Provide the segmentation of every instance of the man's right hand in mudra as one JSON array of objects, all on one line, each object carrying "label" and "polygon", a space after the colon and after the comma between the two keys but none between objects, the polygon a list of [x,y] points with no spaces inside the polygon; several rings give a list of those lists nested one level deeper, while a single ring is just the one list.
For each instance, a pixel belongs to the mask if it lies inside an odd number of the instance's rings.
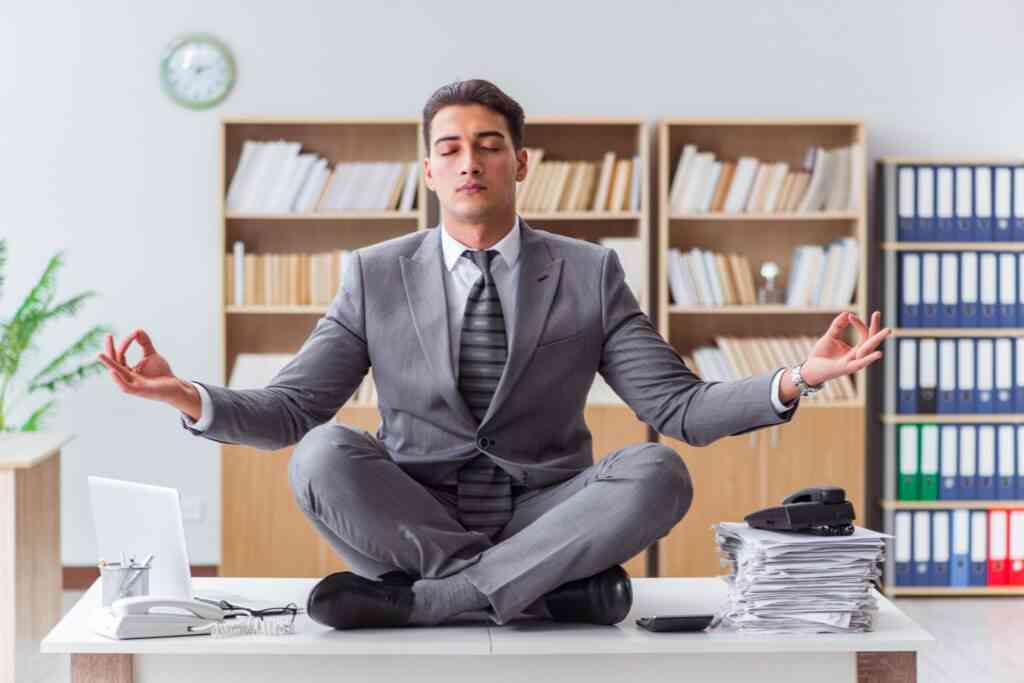
[{"label": "man's right hand in mudra", "polygon": [[[148,334],[138,327],[115,348],[113,336],[108,334],[105,339],[105,352],[97,354],[98,359],[108,368],[115,383],[127,394],[165,403],[173,406],[194,420],[199,418],[201,411],[201,397],[193,385],[176,377],[166,359],[157,352]],[[138,342],[143,354],[142,359],[131,366],[127,359],[127,352],[134,340]]]}]

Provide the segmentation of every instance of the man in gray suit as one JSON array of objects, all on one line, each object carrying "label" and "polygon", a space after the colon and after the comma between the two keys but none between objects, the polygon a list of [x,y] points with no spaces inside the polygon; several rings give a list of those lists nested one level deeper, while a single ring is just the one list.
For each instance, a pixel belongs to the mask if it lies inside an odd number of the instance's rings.
[{"label": "man in gray suit", "polygon": [[[647,442],[619,449],[595,465],[583,408],[596,372],[656,431],[695,446],[791,420],[801,396],[833,378],[859,371],[882,356],[877,347],[889,332],[875,312],[869,329],[855,314],[839,314],[803,364],[736,381],[701,382],[640,310],[614,250],[533,228],[516,215],[515,190],[527,171],[522,108],[487,80],[470,80],[444,86],[434,93],[423,110],[425,143],[424,178],[441,205],[441,226],[352,251],[336,296],[294,359],[262,390],[236,390],[177,379],[141,329],[115,347],[111,336],[101,357],[124,392],[170,403],[181,411],[184,428],[215,441],[275,450],[295,444],[289,476],[299,507],[354,571],[331,574],[315,586],[307,602],[311,618],[337,628],[428,624],[482,614],[500,625],[523,616],[607,624],[622,620],[632,603],[628,577],[619,565],[668,533],[686,513],[693,499],[690,477],[681,457],[665,445]],[[382,421],[375,435],[331,421],[372,367]],[[138,339],[145,357],[130,368],[124,353]],[[840,339],[851,323],[862,338],[854,348]]]}]

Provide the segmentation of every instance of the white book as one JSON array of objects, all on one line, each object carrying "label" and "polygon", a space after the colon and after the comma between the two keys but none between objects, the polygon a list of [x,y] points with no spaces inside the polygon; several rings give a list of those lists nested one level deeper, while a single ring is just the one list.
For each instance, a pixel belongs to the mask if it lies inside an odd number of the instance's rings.
[{"label": "white book", "polygon": [[778,202],[780,194],[789,170],[789,165],[785,162],[779,162],[773,165],[773,171],[762,210],[768,212],[774,212],[779,209]]},{"label": "white book", "polygon": [[676,249],[674,255],[674,259],[676,266],[676,271],[679,275],[682,292],[682,300],[676,303],[681,303],[685,305],[698,305],[701,303],[696,283],[687,258],[680,250]]},{"label": "white book", "polygon": [[265,193],[261,198],[260,210],[266,212],[277,212],[284,202],[284,197],[290,187],[294,170],[298,160],[301,144],[296,142],[284,142],[273,170],[272,180],[268,185]]},{"label": "white book", "polygon": [[678,161],[670,190],[670,200],[669,204],[673,212],[676,212],[679,205],[681,195],[688,178],[691,166],[697,155],[697,149],[696,145],[689,144],[684,146]]},{"label": "white book", "polygon": [[374,208],[383,210],[390,209],[388,202],[392,194],[394,187],[402,180],[401,176],[405,169],[405,165],[401,162],[389,162],[386,166],[387,171],[385,175],[379,198]]},{"label": "white book", "polygon": [[821,211],[826,196],[826,192],[831,175],[831,162],[833,155],[827,150],[818,148],[815,154],[815,161],[808,187],[803,198],[797,207],[797,213],[804,213]]},{"label": "white book", "polygon": [[762,188],[766,181],[773,165],[766,163],[760,164],[754,177],[751,189],[744,208],[746,212],[757,212],[761,210],[761,205],[759,199],[762,194]]},{"label": "white book", "polygon": [[235,171],[230,182],[225,201],[226,210],[233,211],[243,208],[239,204],[247,178],[251,177],[254,167],[253,162],[262,143],[249,140],[245,140],[243,145]]},{"label": "white book", "polygon": [[301,187],[291,208],[296,212],[308,212],[318,197],[327,178],[328,173],[326,168],[328,163],[326,159],[317,159],[313,165],[309,174]]},{"label": "white book", "polygon": [[747,204],[747,199],[759,166],[758,159],[751,157],[741,157],[737,162],[733,178],[723,208],[724,212],[741,212]]},{"label": "white book", "polygon": [[413,209],[418,183],[420,168],[420,162],[416,161],[412,161],[408,163],[408,171],[406,176],[405,183],[399,205],[399,209],[403,211],[408,211]]},{"label": "white book", "polygon": [[258,389],[263,388],[270,384],[275,376],[294,358],[294,354],[252,353],[240,353],[236,358],[230,376],[228,387],[233,390],[246,389]]},{"label": "white book", "polygon": [[317,155],[309,153],[299,155],[295,163],[287,186],[280,196],[273,210],[281,212],[291,212],[299,193],[310,175],[317,159]]},{"label": "white book", "polygon": [[724,304],[724,294],[714,256],[713,252],[707,251],[702,251],[702,255],[705,269],[705,273],[709,281],[713,304],[719,306]]},{"label": "white book", "polygon": [[685,305],[691,303],[687,298],[682,280],[681,267],[678,261],[679,250],[673,247],[668,249],[666,256],[666,266],[669,288],[673,305]]},{"label": "white book", "polygon": [[832,166],[832,170],[824,206],[825,211],[840,211],[845,210],[849,202],[850,162],[850,148],[842,147],[832,151],[834,156]]},{"label": "white book", "polygon": [[722,162],[715,161],[712,165],[709,176],[702,190],[703,194],[696,209],[701,212],[708,212],[721,172]]},{"label": "white book", "polygon": [[843,253],[844,255],[842,272],[836,288],[835,297],[831,305],[836,306],[843,306],[852,303],[858,279],[860,250],[858,240],[851,238],[844,238],[842,241],[844,245]]},{"label": "white book", "polygon": [[347,180],[347,176],[352,168],[349,162],[337,162],[334,171],[330,175],[327,187],[324,189],[322,197],[316,207],[317,210],[326,211],[333,211],[338,209],[337,204]]},{"label": "white book", "polygon": [[849,171],[850,175],[849,184],[849,194],[846,209],[850,211],[856,211],[860,210],[861,199],[864,189],[865,178],[864,159],[864,150],[863,143],[856,143],[850,146],[850,158]]},{"label": "white book", "polygon": [[261,204],[260,200],[262,188],[265,184],[265,179],[274,164],[279,148],[279,142],[268,141],[260,143],[251,160],[252,169],[239,192],[238,203],[238,211],[256,211]]},{"label": "white book", "polygon": [[684,213],[696,211],[698,199],[702,197],[702,192],[712,168],[715,158],[713,154],[709,152],[698,153],[687,176],[686,185],[680,196],[679,204],[674,209],[674,213]]},{"label": "white book", "polygon": [[644,284],[647,271],[645,267],[644,250],[640,239],[631,237],[609,237],[599,240],[602,245],[615,251],[622,266],[626,283],[633,293],[641,308],[645,308],[644,293]]},{"label": "white book", "polygon": [[695,284],[699,299],[699,303],[703,305],[714,305],[714,297],[711,290],[710,281],[706,273],[705,262],[701,250],[694,248],[687,252],[687,264]]},{"label": "white book", "polygon": [[233,295],[234,305],[243,305],[246,303],[244,298],[245,284],[245,265],[244,267],[245,254],[244,243],[239,240],[233,243],[234,286],[234,291]]},{"label": "white book", "polygon": [[339,210],[348,210],[352,208],[361,190],[362,183],[365,177],[368,165],[364,162],[347,162],[344,167],[344,171],[340,178],[343,182],[337,189],[337,193],[333,195],[333,208]]}]

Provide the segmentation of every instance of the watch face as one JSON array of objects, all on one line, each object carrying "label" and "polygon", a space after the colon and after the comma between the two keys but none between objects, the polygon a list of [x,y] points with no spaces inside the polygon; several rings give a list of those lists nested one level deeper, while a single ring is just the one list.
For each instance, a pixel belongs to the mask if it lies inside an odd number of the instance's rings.
[{"label": "watch face", "polygon": [[161,62],[161,83],[166,93],[179,104],[194,109],[204,109],[214,106],[224,99],[233,87],[236,74],[234,61],[228,49],[216,38],[206,35],[191,35],[175,41],[168,47]]}]

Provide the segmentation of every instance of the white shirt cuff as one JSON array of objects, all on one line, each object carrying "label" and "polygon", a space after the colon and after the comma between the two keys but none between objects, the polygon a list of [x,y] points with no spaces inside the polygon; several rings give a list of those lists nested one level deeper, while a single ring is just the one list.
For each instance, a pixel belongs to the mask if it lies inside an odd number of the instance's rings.
[{"label": "white shirt cuff", "polygon": [[781,377],[786,368],[780,368],[776,373],[773,378],[770,391],[771,395],[771,400],[773,407],[777,413],[781,415],[787,412],[794,406],[796,399],[788,404],[783,404],[780,398]]},{"label": "white shirt cuff", "polygon": [[192,382],[193,386],[196,388],[200,395],[201,401],[201,412],[199,420],[194,421],[186,414],[182,412],[182,416],[187,426],[197,431],[202,432],[206,430],[212,422],[213,416],[213,408],[212,399],[206,389],[200,383]]}]

